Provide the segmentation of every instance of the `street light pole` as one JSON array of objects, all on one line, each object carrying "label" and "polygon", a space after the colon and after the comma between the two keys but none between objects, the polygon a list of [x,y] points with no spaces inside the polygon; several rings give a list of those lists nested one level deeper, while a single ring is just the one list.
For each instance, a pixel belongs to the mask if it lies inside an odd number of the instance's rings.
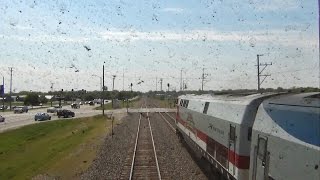
[{"label": "street light pole", "polygon": [[13,67],[9,67],[10,71],[10,112],[12,108],[12,101],[11,103],[12,99],[12,75]]},{"label": "street light pole", "polygon": [[102,83],[103,83],[102,90],[102,111],[103,117],[105,115],[104,110],[105,110],[104,103],[104,88],[105,90],[104,83],[104,63],[103,66],[103,70]]},{"label": "street light pole", "polygon": [[3,75],[3,79],[2,88],[3,88],[1,94],[2,92],[2,103],[3,113],[5,111],[4,104],[4,77]]}]

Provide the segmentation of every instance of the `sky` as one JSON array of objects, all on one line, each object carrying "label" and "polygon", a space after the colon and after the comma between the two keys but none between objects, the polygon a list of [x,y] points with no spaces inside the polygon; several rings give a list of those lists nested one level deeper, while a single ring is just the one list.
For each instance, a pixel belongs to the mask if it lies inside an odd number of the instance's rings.
[{"label": "sky", "polygon": [[160,90],[162,81],[162,90],[168,90],[167,84],[170,83],[169,90],[180,90],[181,82],[185,84],[188,90],[200,90],[202,83],[201,77],[204,72],[204,90],[241,89],[257,89],[257,54],[261,54],[260,63],[273,63],[261,73],[268,76],[261,86],[262,88],[293,87],[319,87],[319,12],[318,1],[312,0],[160,0],[90,0],[69,0],[65,1],[37,0],[28,1],[20,0],[0,0],[0,76],[5,77],[5,92],[9,92],[10,74],[9,66],[13,68],[12,91],[46,91],[64,89],[65,91],[85,89],[89,91],[101,89],[102,66],[105,65],[105,85],[112,90],[112,76],[116,74],[114,86],[116,90],[130,90],[129,84],[133,83],[133,90],[143,91]]}]

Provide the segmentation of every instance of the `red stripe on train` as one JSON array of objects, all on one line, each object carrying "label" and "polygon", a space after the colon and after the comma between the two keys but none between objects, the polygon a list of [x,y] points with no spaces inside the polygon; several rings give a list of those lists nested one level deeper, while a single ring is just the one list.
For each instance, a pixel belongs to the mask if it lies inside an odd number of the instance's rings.
[{"label": "red stripe on train", "polygon": [[[228,154],[225,158],[229,157],[228,158],[229,162],[230,162],[240,169],[249,169],[250,163],[250,156],[243,156],[238,154],[231,150],[230,149]],[[227,150],[228,148],[211,138],[207,136],[207,135],[198,129],[195,128],[197,133],[197,137],[201,139],[203,141],[208,145],[208,139],[209,139],[220,146],[221,148],[221,146],[225,149]],[[186,127],[186,121],[183,120],[177,112],[176,120],[181,124]]]},{"label": "red stripe on train", "polygon": [[242,169],[249,169],[250,163],[250,157],[248,156],[242,156],[235,153],[234,151],[230,150],[229,151],[229,158],[228,158],[230,162],[236,166],[237,168]]},{"label": "red stripe on train", "polygon": [[198,139],[199,138],[207,144],[207,140],[208,136],[204,133],[201,131],[197,129],[196,130]]}]

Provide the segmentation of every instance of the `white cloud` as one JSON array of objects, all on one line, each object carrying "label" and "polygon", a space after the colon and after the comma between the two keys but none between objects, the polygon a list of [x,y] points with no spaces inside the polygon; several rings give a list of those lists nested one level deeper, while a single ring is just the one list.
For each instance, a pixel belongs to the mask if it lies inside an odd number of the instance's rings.
[{"label": "white cloud", "polygon": [[181,13],[185,10],[181,8],[164,8],[160,10],[163,12],[167,12],[176,13]]},{"label": "white cloud", "polygon": [[38,42],[86,42],[90,39],[89,38],[83,37],[70,36],[54,35],[41,35],[29,37],[30,36],[12,35],[6,35],[0,34],[0,38],[1,38],[4,40],[15,40],[19,41]]},{"label": "white cloud", "polygon": [[303,31],[295,30],[287,31],[279,29],[264,31],[235,31],[225,32],[209,30],[204,30],[176,31],[165,30],[161,31],[149,31],[151,32],[123,29],[110,29],[112,30],[100,32],[95,35],[86,36],[76,36],[44,34],[32,37],[19,35],[0,35],[0,39],[7,40],[13,40],[31,42],[59,42],[66,43],[64,42],[75,43],[93,41],[113,41],[122,42],[145,41],[177,41],[181,42],[196,41],[207,41],[230,42],[234,42],[247,43],[252,46],[264,44],[277,44],[285,46],[304,47],[319,47],[318,41],[314,34],[305,32],[306,33],[300,33]]},{"label": "white cloud", "polygon": [[304,36],[301,35],[301,31],[292,31],[288,32],[281,30],[274,29],[276,30],[262,31],[241,31],[223,32],[208,30],[194,30],[181,32],[173,31],[168,31],[146,32],[132,30],[128,31],[124,30],[115,30],[103,32],[100,33],[100,37],[106,40],[129,41],[136,41],[140,40],[149,41],[221,41],[231,41],[248,43],[252,44],[271,43],[277,43],[281,45],[288,46],[314,46],[318,44],[318,40],[309,34]]}]

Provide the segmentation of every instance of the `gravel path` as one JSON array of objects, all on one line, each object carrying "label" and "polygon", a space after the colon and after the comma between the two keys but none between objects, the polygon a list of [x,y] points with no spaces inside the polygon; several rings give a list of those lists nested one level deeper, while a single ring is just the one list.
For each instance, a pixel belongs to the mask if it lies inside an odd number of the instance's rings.
[{"label": "gravel path", "polygon": [[81,175],[81,179],[86,179],[84,180],[93,179],[118,179],[121,173],[123,165],[125,162],[126,156],[129,152],[127,151],[132,151],[132,148],[138,124],[138,114],[130,114],[122,119],[123,122],[114,128],[114,135],[112,139],[110,134],[106,138],[104,143],[101,147],[99,152],[96,158],[93,163],[88,170]]}]

